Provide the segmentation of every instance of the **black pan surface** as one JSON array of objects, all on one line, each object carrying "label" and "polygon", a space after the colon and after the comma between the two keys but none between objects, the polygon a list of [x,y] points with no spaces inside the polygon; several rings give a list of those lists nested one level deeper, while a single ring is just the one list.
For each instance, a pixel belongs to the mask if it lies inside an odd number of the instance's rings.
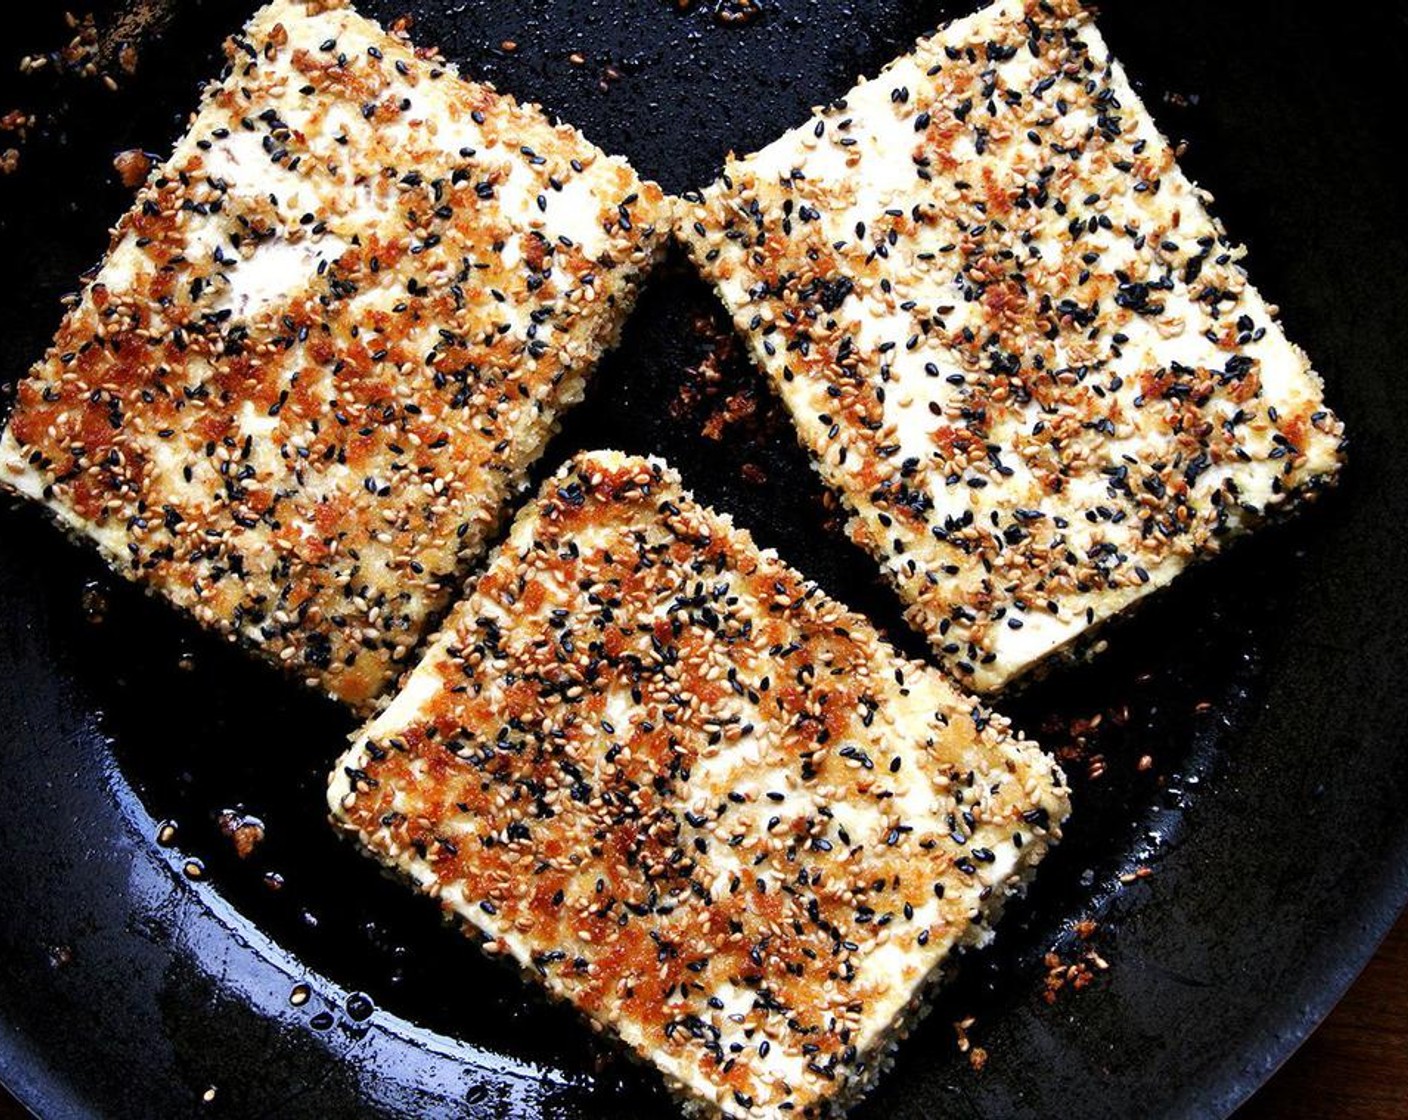
[{"label": "black pan surface", "polygon": [[[1408,6],[1363,4],[1330,14],[1281,4],[1107,4],[1101,20],[1119,55],[1232,230],[1251,245],[1251,273],[1321,369],[1353,441],[1345,482],[1316,508],[1196,573],[1109,635],[1109,651],[1088,667],[1056,673],[1001,705],[1064,759],[1076,792],[1069,835],[989,951],[971,956],[858,1117],[1226,1116],[1318,1022],[1366,960],[1408,896],[1408,692],[1404,689],[1408,475],[1401,435],[1408,413],[1408,261],[1398,160]],[[441,925],[434,905],[384,878],[325,824],[323,778],[353,723],[115,579],[28,509],[0,508],[0,1079],[43,1117],[307,1116],[650,1117],[672,1114],[653,1077],[591,1041],[591,1033]],[[760,19],[730,24],[709,0],[678,9],[674,0],[370,0],[363,8],[386,20],[411,9],[417,37],[507,90],[540,101],[674,191],[707,182],[728,150],[758,147],[964,6],[901,0],[762,0]],[[106,228],[129,200],[110,166],[117,149],[166,151],[251,0],[131,1],[98,9],[99,28],[122,16],[140,63],[114,93],[92,78],[18,74],[18,57],[68,42],[59,5],[11,7],[0,53],[0,107],[36,112],[14,172],[0,178],[0,383],[11,387],[58,324],[61,297],[104,248]],[[778,408],[742,359],[710,294],[675,254],[656,278],[615,353],[546,455],[540,475],[576,448],[607,445],[668,455],[694,490],[921,655],[870,562],[849,545]],[[259,817],[266,839],[244,860],[219,828],[223,810]],[[1090,976],[1045,999],[1052,954]],[[973,1017],[966,1033],[989,1054],[981,1072],[958,1050],[953,1023]]]}]

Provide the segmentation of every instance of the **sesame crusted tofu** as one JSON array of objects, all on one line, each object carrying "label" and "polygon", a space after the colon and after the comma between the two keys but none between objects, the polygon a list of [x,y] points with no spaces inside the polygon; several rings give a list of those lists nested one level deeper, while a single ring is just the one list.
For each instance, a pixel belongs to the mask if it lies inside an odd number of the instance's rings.
[{"label": "sesame crusted tofu", "polygon": [[761,152],[728,161],[723,176],[680,211],[681,235],[788,408],[818,470],[849,506],[853,537],[876,556],[945,665],[970,687],[993,690],[1080,638],[1296,497],[1311,497],[1338,470],[1343,430],[1323,403],[1321,382],[1238,264],[1243,254],[1205,207],[1210,198],[1188,180],[1093,23],[1074,1],[1003,2],[946,27]]},{"label": "sesame crusted tofu", "polygon": [[0,483],[42,502],[65,527],[96,544],[117,570],[347,703],[364,707],[392,683],[432,615],[442,610],[564,408],[578,400],[595,359],[612,343],[669,225],[662,191],[535,108],[458,77],[450,66],[338,4],[277,0],[228,41],[229,72],[211,86],[169,161],[154,171],[116,230],[101,268],[63,322],[52,348],[22,384],[0,451]]},{"label": "sesame crusted tofu", "polygon": [[934,669],[903,659],[861,618],[835,603],[718,514],[697,505],[663,462],[601,452],[580,455],[546,483],[391,705],[363,731],[332,774],[329,799],[335,821],[525,971],[660,1068],[692,1112],[737,1117],[818,1116],[855,1099],[882,1066],[889,1045],[921,1009],[921,993],[959,948],[985,942],[1004,899],[1023,884],[1058,834],[1069,807],[1060,769]]}]

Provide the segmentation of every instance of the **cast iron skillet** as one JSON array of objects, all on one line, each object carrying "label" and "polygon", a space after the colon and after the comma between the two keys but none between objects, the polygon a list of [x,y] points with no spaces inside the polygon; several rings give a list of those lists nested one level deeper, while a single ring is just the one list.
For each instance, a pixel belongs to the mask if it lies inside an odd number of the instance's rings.
[{"label": "cast iron skillet", "polygon": [[[1223,1116],[1304,1038],[1366,960],[1408,894],[1408,696],[1402,688],[1408,463],[1403,451],[1408,308],[1401,184],[1393,173],[1408,17],[1401,4],[1330,26],[1278,3],[1107,4],[1103,26],[1168,133],[1192,140],[1185,166],[1218,195],[1216,210],[1252,248],[1251,271],[1320,367],[1353,441],[1345,482],[1315,509],[1196,573],[1111,634],[1105,656],[1002,701],[1021,724],[1063,753],[1076,790],[1069,834],[990,951],[971,957],[859,1117]],[[433,905],[385,879],[324,823],[323,778],[353,724],[337,707],[306,695],[108,575],[29,509],[0,509],[0,1079],[42,1116],[662,1116],[672,1111],[654,1078],[596,1045],[586,1029],[442,926]],[[538,99],[673,191],[707,182],[728,149],[757,147],[963,6],[901,0],[766,0],[756,23],[721,26],[708,0],[680,12],[672,0],[388,0],[364,5],[383,20],[413,9],[416,36],[512,92]],[[867,560],[847,544],[787,425],[738,354],[709,293],[676,255],[657,276],[616,353],[545,458],[545,471],[575,448],[608,445],[669,455],[693,488],[844,600],[872,615],[910,653],[922,653]],[[141,65],[116,94],[89,80],[17,76],[17,56],[67,41],[57,4],[8,14],[0,104],[39,111],[16,172],[0,181],[0,378],[8,386],[41,351],[79,272],[96,260],[127,197],[110,169],[114,151],[135,146],[165,152],[251,0],[128,5]],[[268,838],[242,860],[216,823],[225,808],[261,817]],[[1092,984],[1043,999],[1051,954],[1091,966]],[[980,1073],[957,1051],[952,1023],[967,1018],[988,1062]],[[742,420],[709,424],[732,394]],[[174,846],[155,842],[161,820],[177,823]]]}]

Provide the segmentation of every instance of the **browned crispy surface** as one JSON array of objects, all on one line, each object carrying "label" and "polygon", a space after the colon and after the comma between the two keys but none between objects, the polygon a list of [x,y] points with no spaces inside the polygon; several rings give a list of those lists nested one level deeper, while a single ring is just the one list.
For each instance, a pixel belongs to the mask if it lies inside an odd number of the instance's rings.
[{"label": "browned crispy surface", "polygon": [[951,24],[757,154],[729,159],[722,178],[682,206],[680,232],[787,406],[819,470],[853,512],[852,535],[876,557],[946,667],[972,688],[995,690],[1296,498],[1312,494],[1337,471],[1342,431],[1306,358],[1289,340],[1240,267],[1241,252],[1209,212],[1079,3],[1004,0]]},{"label": "browned crispy surface", "polygon": [[0,457],[0,480],[46,503],[70,528],[97,541],[119,570],[349,703],[364,705],[388,687],[430,616],[444,606],[561,409],[579,398],[585,374],[616,334],[665,227],[661,191],[537,110],[468,81],[343,6],[279,0],[228,42],[229,74],[212,88],[172,158],[155,171],[116,230],[106,263],[20,391]]},{"label": "browned crispy surface", "polygon": [[548,482],[393,704],[369,727],[332,776],[333,814],[381,859],[407,873],[552,990],[609,1027],[685,1087],[690,1097],[737,1115],[805,1115],[866,1085],[925,983],[955,947],[986,939],[994,910],[1044,853],[1067,810],[1061,777],[1048,759],[930,668],[901,659],[870,628],[681,490],[678,477],[658,462],[598,452],[580,456]]}]

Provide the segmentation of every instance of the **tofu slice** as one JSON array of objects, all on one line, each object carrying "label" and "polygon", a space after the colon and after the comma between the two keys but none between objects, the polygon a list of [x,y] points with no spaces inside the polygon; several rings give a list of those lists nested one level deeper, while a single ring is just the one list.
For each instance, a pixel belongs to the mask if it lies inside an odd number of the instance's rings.
[{"label": "tofu slice", "polygon": [[985,942],[1005,897],[1022,886],[1058,835],[1068,811],[1066,785],[1056,764],[932,668],[903,659],[861,618],[834,602],[720,515],[696,504],[663,462],[603,452],[581,454],[546,483],[391,705],[362,732],[330,778],[332,816],[377,858],[435,897],[494,953],[505,954],[661,1070],[689,1107],[710,1116],[799,1117],[856,1098],[882,1066],[886,1049],[921,1008],[920,995],[959,948]]},{"label": "tofu slice", "polygon": [[1323,402],[1321,382],[1241,269],[1242,252],[1205,208],[1210,197],[1189,181],[1094,24],[1073,0],[1004,1],[951,24],[757,154],[728,160],[723,176],[680,211],[680,234],[784,401],[818,470],[852,511],[852,536],[877,558],[947,668],[976,690],[995,690],[1171,580],[1189,564],[1330,481],[1339,466],[1343,430]]},{"label": "tofu slice", "polygon": [[349,704],[365,708],[396,679],[431,616],[444,609],[564,408],[580,399],[589,370],[614,339],[670,224],[662,191],[539,110],[470,81],[339,3],[275,0],[228,42],[229,73],[211,86],[170,159],[155,171],[115,230],[104,262],[20,391],[0,448],[0,483],[42,503],[73,533],[94,543],[116,570]]}]

